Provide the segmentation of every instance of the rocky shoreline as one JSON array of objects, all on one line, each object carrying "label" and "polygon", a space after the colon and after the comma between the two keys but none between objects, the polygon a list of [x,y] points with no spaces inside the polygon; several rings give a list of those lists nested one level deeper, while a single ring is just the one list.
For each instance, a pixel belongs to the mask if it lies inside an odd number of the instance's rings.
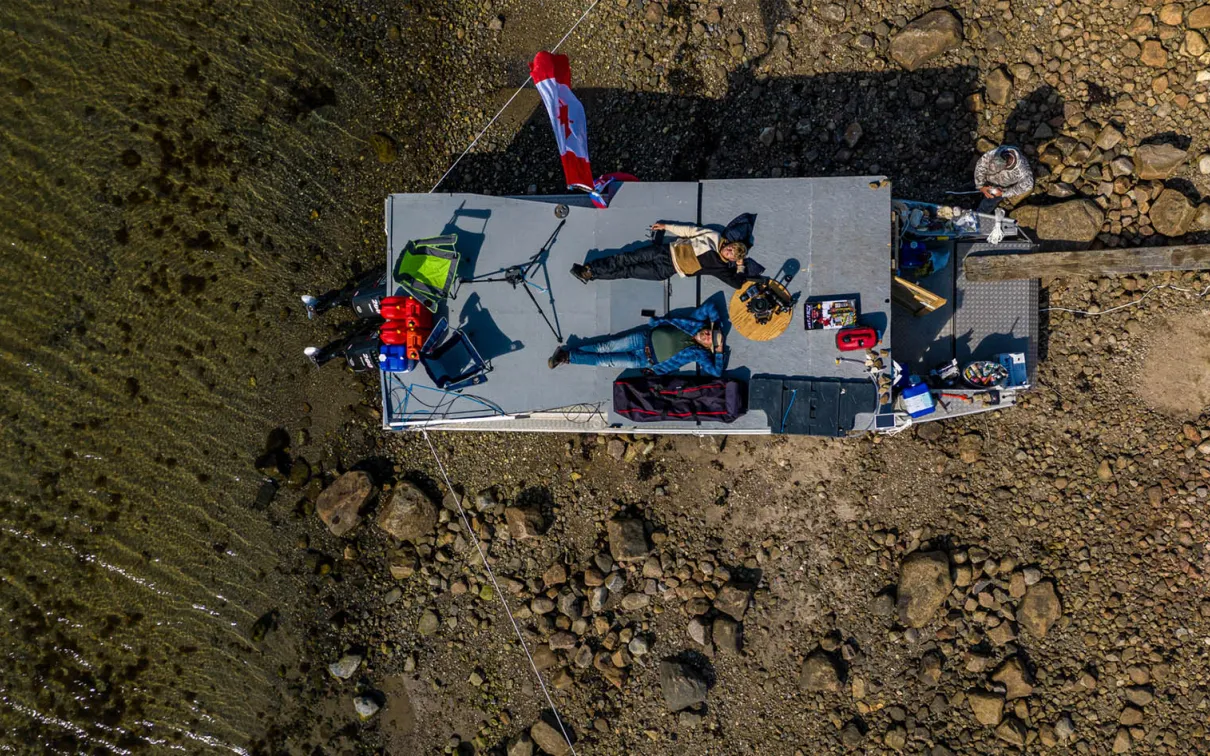
[{"label": "rocky shoreline", "polygon": [[[1178,748],[1192,732],[1180,726],[1182,708],[1202,698],[1186,674],[1202,674],[1200,595],[1188,615],[1173,603],[1182,633],[1128,608],[1151,594],[1153,579],[1183,595],[1200,526],[1185,510],[1206,488],[1166,485],[1191,458],[1205,472],[1210,427],[1176,423],[1163,451],[1148,460],[1035,457],[1019,445],[1058,435],[1046,399],[979,422],[923,426],[915,439],[803,442],[581,437],[572,441],[442,438],[442,452],[462,457],[468,444],[508,466],[525,459],[541,493],[519,480],[465,497],[471,521],[578,746],[593,751],[720,746],[806,753],[805,745],[950,753],[1036,747]],[[452,503],[403,478],[384,486],[376,516],[347,532],[332,513],[365,507],[367,489],[338,482],[318,510],[346,538],[332,569],[368,580],[380,597],[367,622],[344,625],[328,649],[331,694],[375,701],[361,737],[406,735],[416,753],[438,747],[450,752],[565,753]],[[1168,523],[1158,550],[1118,561],[1118,529],[1134,518],[1131,490],[1151,480],[1145,517]],[[1113,529],[1066,513],[1069,506],[1121,511],[1127,519]],[[501,471],[455,460],[458,480],[500,480]],[[919,490],[963,492],[960,504],[938,507]],[[385,690],[408,702],[410,721],[391,713]],[[424,727],[439,710],[454,739]],[[1070,408],[1073,427],[1097,408],[1091,402]],[[346,684],[350,653],[362,664],[354,685]],[[414,440],[403,439],[397,459],[422,450]],[[737,728],[739,712],[755,706],[756,718]],[[1139,564],[1149,565],[1151,580],[1139,581]],[[795,713],[805,708],[821,715],[805,721]]]},{"label": "rocky shoreline", "polygon": [[[1210,478],[1210,396],[1197,376],[1210,370],[1210,354],[1173,345],[1167,334],[1205,334],[1205,273],[1046,282],[1046,305],[1094,315],[1049,311],[1039,389],[1014,411],[919,428],[900,437],[849,440],[435,435],[504,595],[490,584],[422,439],[379,434],[371,389],[356,404],[356,420],[334,419],[303,454],[314,459],[264,510],[299,546],[283,561],[307,589],[299,614],[314,620],[303,664],[287,679],[299,706],[262,744],[299,753],[321,746],[358,752],[560,754],[567,750],[497,602],[509,602],[580,753],[1065,752],[1204,752],[1210,610],[1204,590],[1207,482]],[[1027,6],[1006,2],[944,6],[827,3],[762,12],[763,4],[604,1],[568,48],[583,86],[598,170],[644,168],[644,180],[885,172],[905,196],[939,201],[966,181],[978,151],[1005,140],[1024,148],[1040,184],[1013,214],[1046,241],[1131,246],[1206,239],[1205,117],[1205,7],[1196,3]],[[360,189],[423,190],[440,154],[459,151],[516,83],[506,72],[559,33],[580,8],[561,2],[541,16],[519,3],[491,3],[433,17],[433,38],[463,40],[453,58],[431,62],[450,75],[453,117],[435,128],[410,121],[369,124],[364,156],[398,179]],[[449,189],[501,192],[554,191],[560,182],[543,117],[505,123],[450,177]],[[391,19],[375,18],[389,47]]]}]

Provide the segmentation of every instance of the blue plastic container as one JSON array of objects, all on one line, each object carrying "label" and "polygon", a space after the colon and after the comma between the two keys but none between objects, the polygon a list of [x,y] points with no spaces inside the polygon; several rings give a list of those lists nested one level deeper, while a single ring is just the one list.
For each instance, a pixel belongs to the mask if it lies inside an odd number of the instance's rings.
[{"label": "blue plastic container", "polygon": [[418,365],[417,361],[407,358],[407,347],[403,345],[384,345],[380,345],[379,356],[379,369],[385,372],[395,372],[404,373],[412,371]]},{"label": "blue plastic container", "polygon": [[913,419],[925,416],[935,411],[935,401],[926,383],[917,383],[903,390],[901,396],[905,408]]}]

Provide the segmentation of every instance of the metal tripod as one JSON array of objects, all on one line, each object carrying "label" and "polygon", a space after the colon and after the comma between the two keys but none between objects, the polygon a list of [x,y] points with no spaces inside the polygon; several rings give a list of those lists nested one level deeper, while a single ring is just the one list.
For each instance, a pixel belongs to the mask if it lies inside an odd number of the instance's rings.
[{"label": "metal tripod", "polygon": [[[557,313],[554,309],[553,295],[550,290],[549,274],[546,268],[547,256],[566,220],[561,220],[548,239],[536,253],[523,263],[510,266],[479,276],[461,279],[463,283],[489,283],[493,282],[508,283],[515,289],[521,286],[559,343],[564,343],[558,324]],[[533,289],[547,294],[554,318],[553,323],[533,293]],[[545,278],[546,288],[529,279],[540,268]]]}]

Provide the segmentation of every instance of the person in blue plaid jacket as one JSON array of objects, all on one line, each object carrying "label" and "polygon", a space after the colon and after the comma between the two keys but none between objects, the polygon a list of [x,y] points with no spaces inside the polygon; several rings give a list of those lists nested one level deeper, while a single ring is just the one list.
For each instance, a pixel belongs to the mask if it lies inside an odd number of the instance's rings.
[{"label": "person in blue plaid jacket", "polygon": [[659,376],[672,373],[695,362],[705,374],[717,377],[722,376],[727,356],[724,336],[725,312],[714,298],[686,314],[652,318],[647,324],[623,333],[601,337],[575,346],[559,347],[547,361],[551,370],[563,364],[584,365],[615,368],[641,368]]}]

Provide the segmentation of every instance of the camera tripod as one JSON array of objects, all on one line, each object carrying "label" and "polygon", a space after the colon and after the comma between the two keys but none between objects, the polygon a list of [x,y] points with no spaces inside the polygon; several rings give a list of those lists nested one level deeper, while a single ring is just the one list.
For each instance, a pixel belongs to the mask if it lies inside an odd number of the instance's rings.
[{"label": "camera tripod", "polygon": [[[527,295],[559,343],[563,344],[564,340],[558,327],[557,313],[554,309],[553,295],[550,290],[550,280],[546,265],[550,250],[566,220],[561,221],[540,249],[525,262],[513,265],[479,276],[462,279],[462,283],[509,283],[515,291],[519,286]],[[548,316],[534,294],[533,289],[546,294],[554,316],[554,322]],[[530,278],[540,269],[545,279],[546,287],[540,285]]]}]

